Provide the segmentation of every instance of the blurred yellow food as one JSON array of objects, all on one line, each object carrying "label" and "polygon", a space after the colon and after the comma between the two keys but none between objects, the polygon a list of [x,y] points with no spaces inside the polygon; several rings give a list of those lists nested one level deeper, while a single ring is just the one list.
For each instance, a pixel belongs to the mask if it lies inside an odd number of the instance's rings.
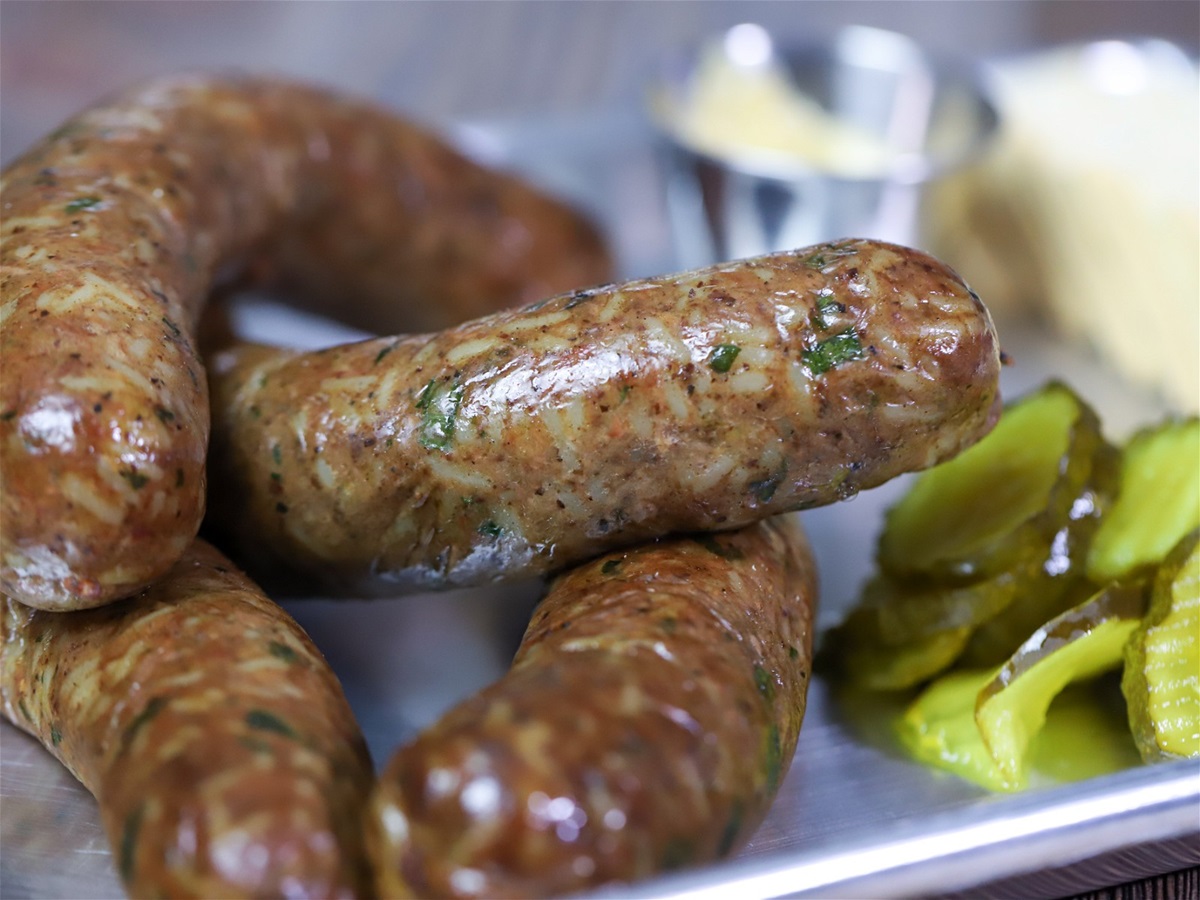
[{"label": "blurred yellow food", "polygon": [[783,169],[806,166],[828,174],[850,177],[876,177],[887,171],[893,152],[877,137],[826,112],[818,102],[798,91],[784,66],[768,54],[749,62],[732,61],[723,45],[711,45],[702,54],[683,102],[660,112],[666,124],[683,144],[713,157]]},{"label": "blurred yellow food", "polygon": [[1108,42],[1056,50],[995,66],[994,88],[1003,123],[1000,137],[986,163],[941,186],[928,227],[930,247],[959,269],[998,313],[1044,313],[1068,335],[1086,340],[1132,379],[1157,388],[1184,413],[1200,409],[1200,82],[1194,64],[1165,44]]}]

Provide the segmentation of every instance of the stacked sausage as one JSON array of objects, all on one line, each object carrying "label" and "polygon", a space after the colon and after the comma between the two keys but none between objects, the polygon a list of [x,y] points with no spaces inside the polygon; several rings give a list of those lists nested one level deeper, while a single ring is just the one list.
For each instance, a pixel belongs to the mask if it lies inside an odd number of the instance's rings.
[{"label": "stacked sausage", "polygon": [[[501,895],[557,893],[718,857],[736,848],[763,815],[795,749],[810,667],[815,574],[797,525],[768,517],[839,498],[951,456],[987,432],[997,409],[998,350],[987,311],[954,274],[924,254],[875,242],[849,241],[647,281],[592,288],[610,268],[601,239],[578,215],[514,179],[477,167],[423,132],[378,110],[304,87],[260,79],[179,77],[157,81],[84,112],[3,173],[3,382],[0,386],[4,617],[0,688],[6,718],[37,736],[98,797],[121,875],[132,895]],[[371,764],[337,681],[297,625],[197,535],[208,475],[215,533],[257,574],[324,578],[334,589],[387,593],[557,572],[508,676],[398,752],[367,804]],[[437,327],[491,313],[441,332],[385,338],[308,354],[240,345],[211,360],[213,455],[208,461],[209,387],[195,344],[201,307],[216,288],[261,284],[373,329]]]}]

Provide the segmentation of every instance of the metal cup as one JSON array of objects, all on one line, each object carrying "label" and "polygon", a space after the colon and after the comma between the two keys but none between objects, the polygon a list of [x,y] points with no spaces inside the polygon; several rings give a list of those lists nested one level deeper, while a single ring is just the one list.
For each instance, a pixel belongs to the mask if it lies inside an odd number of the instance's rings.
[{"label": "metal cup", "polygon": [[688,268],[800,247],[842,237],[870,237],[918,247],[921,204],[929,184],[979,155],[998,125],[997,113],[974,70],[934,61],[910,39],[898,34],[860,26],[845,28],[825,44],[779,49],[758,25],[740,25],[726,33],[719,44],[730,52],[749,35],[784,65],[798,92],[816,101],[828,114],[881,142],[886,149],[886,165],[864,177],[827,170],[804,159],[753,152],[715,154],[690,145],[674,126],[672,113],[684,103],[699,61],[699,50],[673,63],[651,92],[651,114],[660,132],[665,169],[668,209],[679,265]]}]

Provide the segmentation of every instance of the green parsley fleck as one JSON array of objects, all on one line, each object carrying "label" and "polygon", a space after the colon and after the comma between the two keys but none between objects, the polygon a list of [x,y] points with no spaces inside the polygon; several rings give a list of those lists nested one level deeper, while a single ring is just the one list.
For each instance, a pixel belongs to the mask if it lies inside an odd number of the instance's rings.
[{"label": "green parsley fleck", "polygon": [[744,810],[742,803],[735,800],[729,818],[723,831],[717,849],[717,853],[719,857],[727,856],[732,849],[739,833],[741,832],[743,824]]},{"label": "green parsley fleck", "polygon": [[423,448],[446,450],[453,442],[457,415],[464,395],[464,387],[460,384],[455,384],[445,391],[437,392],[435,380],[431,380],[422,391],[416,401],[416,407],[423,413],[421,432],[419,442]]},{"label": "green parsley fleck", "polygon": [[504,531],[503,528],[491,520],[487,520],[477,527],[477,533],[495,539],[501,537]]},{"label": "green parsley fleck", "polygon": [[622,559],[610,559],[605,561],[601,568],[601,574],[606,575],[611,575],[616,573],[620,568],[622,563]]},{"label": "green parsley fleck", "polygon": [[774,794],[778,786],[782,765],[782,753],[781,740],[777,724],[771,723],[766,737],[765,760],[766,785],[769,794]]},{"label": "green parsley fleck", "polygon": [[268,647],[269,653],[274,657],[288,663],[294,663],[297,659],[297,655],[295,650],[287,644],[274,640],[269,642]]},{"label": "green parsley fleck", "polygon": [[373,364],[377,365],[380,362],[395,348],[398,342],[394,342],[381,349],[375,358]]},{"label": "green parsley fleck", "polygon": [[757,688],[760,693],[768,702],[772,702],[775,694],[775,683],[773,677],[770,672],[760,665],[754,666],[754,677]]},{"label": "green parsley fleck", "polygon": [[62,742],[62,735],[60,730],[57,725],[51,725],[50,732],[50,736],[52,744],[57,747]]},{"label": "green parsley fleck", "polygon": [[145,706],[131,721],[125,730],[122,739],[122,746],[126,747],[132,742],[141,728],[159,714],[167,704],[167,697],[157,696],[150,699]]},{"label": "green parsley fleck", "polygon": [[810,350],[803,351],[802,358],[812,375],[821,375],[844,362],[861,358],[864,352],[858,336],[854,331],[850,330],[823,340]]},{"label": "green parsley fleck", "polygon": [[101,198],[94,196],[86,196],[78,198],[67,203],[65,207],[67,212],[76,212],[95,208],[102,203]]},{"label": "green parsley fleck", "polygon": [[815,329],[823,331],[827,330],[837,325],[837,316],[845,311],[845,307],[835,299],[832,294],[819,294],[816,299],[817,308],[812,318]]},{"label": "green parsley fleck", "polygon": [[783,479],[783,474],[774,474],[764,479],[755,481],[750,483],[749,487],[752,494],[759,502],[766,503],[772,499]]},{"label": "green parsley fleck", "polygon": [[148,483],[149,477],[134,470],[135,469],[123,470],[119,474],[128,481],[131,487],[136,490],[140,489]]},{"label": "green parsley fleck", "polygon": [[251,728],[270,732],[294,739],[298,736],[288,724],[275,715],[265,710],[256,709],[248,712],[245,717],[245,723]]},{"label": "green parsley fleck", "polygon": [[732,344],[721,344],[714,348],[709,357],[708,361],[710,368],[719,373],[729,372],[741,350],[739,346]]}]

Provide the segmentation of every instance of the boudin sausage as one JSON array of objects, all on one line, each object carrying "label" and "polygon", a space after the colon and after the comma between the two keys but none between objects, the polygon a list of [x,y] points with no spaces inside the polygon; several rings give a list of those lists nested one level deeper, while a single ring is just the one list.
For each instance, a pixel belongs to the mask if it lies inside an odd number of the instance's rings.
[{"label": "boudin sausage", "polygon": [[452,710],[392,757],[372,795],[367,818],[367,841],[381,897],[463,897],[562,896],[607,882],[639,879],[670,869],[717,859],[739,848],[763,818],[790,764],[803,718],[810,670],[816,581],[808,546],[794,518],[778,517],[738,531],[672,539],[602,556],[557,578],[535,612],[509,673],[502,680]]},{"label": "boudin sausage", "polygon": [[257,78],[178,76],[155,80],[83,112],[6,168],[0,183],[3,223],[0,239],[2,385],[0,389],[0,451],[3,467],[1,588],[20,601],[51,610],[95,606],[135,591],[169,568],[195,535],[203,513],[205,449],[209,423],[205,380],[195,347],[195,326],[209,292],[232,282],[253,282],[276,288],[359,326],[381,331],[435,327],[609,278],[609,260],[599,236],[579,215],[516,180],[473,164],[430,135],[376,108],[296,84]]},{"label": "boudin sausage", "polygon": [[983,436],[997,415],[999,351],[987,310],[952,271],[919,251],[871,241],[846,241],[664,277],[566,294],[521,310],[503,312],[433,334],[375,339],[309,353],[247,344],[214,357],[210,368],[214,415],[210,497],[215,525],[222,526],[251,572],[269,579],[268,560],[333,590],[369,594],[457,586],[552,571],[614,548],[677,532],[734,528],[776,513],[827,503],[950,457]]},{"label": "boudin sausage", "polygon": [[370,892],[360,822],[373,774],[365,743],[333,673],[301,628],[213,549],[198,540],[163,579],[142,593],[98,609],[72,612],[36,611],[5,596],[0,624],[0,699],[5,718],[35,736],[96,796],[119,876],[133,897],[358,897]]}]

